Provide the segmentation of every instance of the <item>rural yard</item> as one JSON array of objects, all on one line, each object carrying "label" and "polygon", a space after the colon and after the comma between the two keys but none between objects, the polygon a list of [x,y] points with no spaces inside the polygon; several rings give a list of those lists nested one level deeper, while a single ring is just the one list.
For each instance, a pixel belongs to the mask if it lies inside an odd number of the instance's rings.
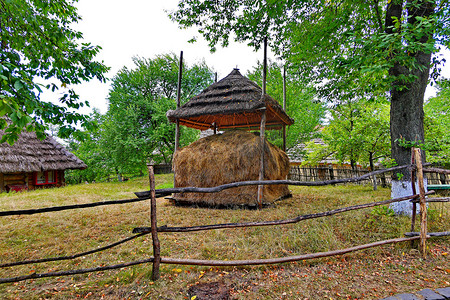
[{"label": "rural yard", "polygon": [[[228,295],[230,299],[377,299],[427,288],[435,289],[450,286],[449,237],[431,238],[427,242],[428,258],[421,259],[417,243],[406,242],[353,252],[340,256],[264,266],[226,267],[189,266],[161,264],[161,278],[157,281],[151,281],[151,263],[137,265],[120,269],[76,275],[34,279],[0,285],[0,298],[7,299],[192,299],[201,292],[220,299],[218,295]],[[347,248],[356,245],[400,237],[410,229],[410,218],[395,216],[384,206],[339,214],[326,218],[308,220],[289,225],[234,229],[225,229],[195,233],[159,233],[162,257],[217,260],[238,260],[289,256]],[[150,206],[149,200],[141,202],[30,215],[0,217],[0,233],[1,263],[71,255],[99,248],[133,235],[132,228],[150,225]],[[293,197],[278,202],[261,210],[239,209],[218,209],[178,206],[163,198],[157,198],[158,226],[188,226],[240,222],[278,220],[364,203],[389,199],[391,190],[382,188],[375,192],[370,185],[340,185],[325,187],[290,187]],[[141,177],[121,183],[104,183],[82,184],[53,189],[31,191],[26,193],[4,193],[0,195],[0,211],[46,207],[133,198],[133,192],[148,190],[148,177]],[[153,256],[151,235],[145,235],[107,250],[69,260],[0,268],[0,278],[105,266],[141,260]],[[446,231],[450,222],[449,206],[444,203],[430,203],[428,231]],[[171,187],[173,174],[156,176],[157,188]]]}]

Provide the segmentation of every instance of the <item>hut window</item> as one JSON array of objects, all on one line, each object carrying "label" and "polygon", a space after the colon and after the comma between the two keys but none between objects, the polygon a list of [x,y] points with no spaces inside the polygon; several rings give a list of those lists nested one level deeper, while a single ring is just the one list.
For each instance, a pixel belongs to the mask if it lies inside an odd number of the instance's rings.
[{"label": "hut window", "polygon": [[43,172],[36,172],[35,175],[35,184],[37,185],[56,184],[56,171],[45,171]]}]

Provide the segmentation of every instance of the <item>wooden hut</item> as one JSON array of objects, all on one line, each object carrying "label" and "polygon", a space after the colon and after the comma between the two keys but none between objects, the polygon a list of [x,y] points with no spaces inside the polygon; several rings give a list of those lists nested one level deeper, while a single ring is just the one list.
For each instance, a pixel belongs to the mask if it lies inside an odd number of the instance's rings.
[{"label": "wooden hut", "polygon": [[257,84],[240,74],[239,69],[234,69],[229,75],[205,89],[205,90],[177,109],[168,111],[167,116],[171,122],[175,122],[178,120],[179,124],[197,129],[204,130],[211,128],[220,130],[234,128],[239,128],[249,130],[258,130],[260,127],[262,112],[266,111],[266,117],[265,128],[270,129],[281,129],[283,125],[291,125],[295,122],[289,117],[275,99],[266,94],[262,95],[262,90]]},{"label": "wooden hut", "polygon": [[[55,187],[65,185],[64,170],[69,169],[83,169],[87,167],[85,163],[78,158],[49,136],[42,141],[37,138],[35,132],[22,132],[15,144],[11,146],[7,143],[0,144],[0,192],[7,191],[17,191],[29,189],[29,190],[46,187]],[[4,133],[0,129],[0,138]]]},{"label": "wooden hut", "polygon": [[[167,116],[170,121],[193,128],[203,130],[211,128],[216,132],[220,130],[227,131],[222,138],[207,138],[201,143],[196,142],[175,153],[173,161],[173,167],[175,175],[175,186],[179,187],[186,186],[215,186],[227,183],[245,180],[272,179],[286,179],[289,169],[289,160],[285,153],[265,140],[264,135],[264,129],[280,129],[295,122],[284,111],[275,99],[266,94],[263,95],[262,90],[256,83],[241,75],[238,69],[234,69],[229,75],[209,87],[176,110],[168,111]],[[255,186],[230,189],[226,192],[210,194],[176,194],[172,197],[177,201],[211,205],[255,205],[268,204],[277,199],[285,197],[290,193],[286,186],[271,187],[267,186],[258,191],[257,197]],[[236,130],[227,132],[228,129],[255,130],[261,130],[261,137],[256,139],[254,135],[243,135]]]}]

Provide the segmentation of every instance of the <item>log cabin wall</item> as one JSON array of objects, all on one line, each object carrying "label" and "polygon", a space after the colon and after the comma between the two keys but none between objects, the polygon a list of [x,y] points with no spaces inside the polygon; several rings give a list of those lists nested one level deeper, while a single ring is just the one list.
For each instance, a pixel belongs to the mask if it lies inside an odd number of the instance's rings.
[{"label": "log cabin wall", "polygon": [[35,183],[35,173],[33,172],[23,173],[25,172],[7,173],[0,173],[0,192],[5,192],[8,190],[7,186],[17,185],[21,185],[26,186],[28,190],[33,190],[39,188],[47,188],[64,186],[65,184],[64,170],[57,170],[56,172],[57,184],[37,185]]},{"label": "log cabin wall", "polygon": [[4,186],[4,177],[3,173],[0,173],[0,193],[4,191],[5,187]]}]

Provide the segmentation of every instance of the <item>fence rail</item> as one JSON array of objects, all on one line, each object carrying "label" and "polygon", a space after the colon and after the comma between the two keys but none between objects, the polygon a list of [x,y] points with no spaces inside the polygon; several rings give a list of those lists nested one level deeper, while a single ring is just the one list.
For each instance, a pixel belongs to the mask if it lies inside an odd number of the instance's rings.
[{"label": "fence rail", "polygon": [[[330,164],[326,166],[309,166],[291,165],[288,177],[289,180],[298,181],[323,181],[353,177],[359,177],[359,176],[371,173],[370,169],[358,168],[355,170],[342,166],[336,167]],[[427,183],[430,184],[450,184],[450,172],[433,172],[437,170],[444,170],[441,168],[428,168]],[[381,173],[380,176],[376,176],[377,185],[385,187],[391,185],[393,172],[390,171]],[[428,163],[423,165],[429,165]],[[363,182],[354,182],[359,183]]]},{"label": "fence rail", "polygon": [[[328,180],[315,181],[311,182],[286,180],[268,181],[251,181],[239,182],[207,188],[188,187],[156,190],[154,177],[153,166],[149,167],[150,191],[135,193],[139,198],[134,199],[107,201],[76,205],[45,208],[40,209],[0,212],[0,216],[41,213],[88,207],[136,202],[150,199],[151,209],[150,219],[151,227],[134,228],[133,232],[138,234],[100,248],[73,255],[33,260],[6,263],[0,264],[0,268],[28,264],[71,259],[109,249],[149,233],[152,233],[153,249],[153,257],[131,262],[93,268],[43,273],[39,274],[35,273],[27,275],[9,278],[0,278],[0,283],[16,282],[36,278],[81,274],[121,268],[144,263],[153,263],[152,279],[156,281],[159,277],[159,265],[163,263],[170,264],[220,266],[232,266],[274,264],[337,255],[392,243],[396,243],[420,239],[420,248],[422,255],[426,256],[425,240],[431,236],[449,236],[450,232],[427,233],[426,212],[425,204],[426,200],[425,196],[433,192],[424,193],[423,184],[423,172],[436,172],[440,174],[449,174],[450,170],[436,169],[423,169],[418,148],[413,150],[415,164],[400,166],[371,172],[352,178],[335,178]],[[161,257],[158,233],[169,232],[189,232],[194,231],[244,227],[282,225],[294,223],[309,219],[330,216],[348,211],[388,204],[408,200],[415,204],[419,199],[421,214],[421,229],[419,233],[414,232],[414,226],[409,234],[410,237],[385,240],[338,250],[277,258],[231,261],[179,259]],[[257,185],[284,184],[310,186],[319,186],[339,183],[358,182],[369,179],[376,175],[398,170],[408,168],[412,173],[417,172],[420,188],[418,193],[413,192],[413,195],[405,197],[341,208],[330,211],[306,215],[301,215],[291,219],[257,222],[219,224],[188,227],[157,227],[156,197],[172,193],[183,192],[192,192],[211,193],[238,186]],[[443,202],[450,198],[439,198]]]}]

